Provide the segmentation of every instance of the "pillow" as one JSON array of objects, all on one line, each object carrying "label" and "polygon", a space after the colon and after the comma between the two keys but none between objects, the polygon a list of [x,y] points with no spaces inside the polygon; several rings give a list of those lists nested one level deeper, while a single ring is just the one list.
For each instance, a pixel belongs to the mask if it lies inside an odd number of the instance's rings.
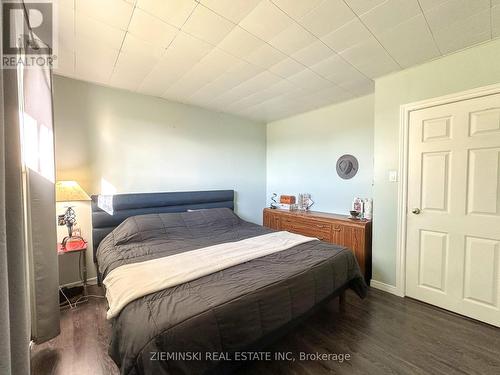
[{"label": "pillow", "polygon": [[231,209],[227,208],[214,208],[210,209],[189,210],[181,215],[187,227],[194,227],[203,226],[203,227],[216,225],[217,227],[224,226],[231,227],[240,223],[240,219]]},{"label": "pillow", "polygon": [[114,244],[116,246],[149,240],[167,238],[172,234],[177,238],[184,236],[188,236],[194,232],[189,229],[203,228],[214,229],[224,229],[228,230],[240,223],[240,219],[233,211],[228,208],[216,208],[212,209],[202,209],[179,213],[167,213],[151,214],[132,216],[126,219],[118,226],[113,230]]},{"label": "pillow", "polygon": [[162,220],[161,219],[158,214],[149,214],[147,215],[142,215],[132,216],[123,221],[122,223],[113,230],[114,240],[114,245],[116,246],[134,242],[138,242],[150,239],[157,238],[158,236],[167,235],[166,230]]}]

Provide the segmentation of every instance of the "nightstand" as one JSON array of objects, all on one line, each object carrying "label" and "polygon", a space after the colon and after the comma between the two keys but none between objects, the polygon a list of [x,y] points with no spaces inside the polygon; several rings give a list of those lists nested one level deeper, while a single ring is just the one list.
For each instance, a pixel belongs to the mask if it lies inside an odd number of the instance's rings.
[{"label": "nightstand", "polygon": [[[83,284],[83,297],[84,297],[82,302],[87,302],[87,266],[86,261],[87,241],[83,245],[75,248],[67,249],[60,243],[57,244],[57,248],[58,256],[68,256],[72,254],[79,254],[79,269],[82,272],[78,274],[81,279]],[[58,287],[60,291],[66,299],[70,307],[73,307],[73,304],[79,303],[78,299],[76,303],[71,303],[64,293],[61,287]]]}]

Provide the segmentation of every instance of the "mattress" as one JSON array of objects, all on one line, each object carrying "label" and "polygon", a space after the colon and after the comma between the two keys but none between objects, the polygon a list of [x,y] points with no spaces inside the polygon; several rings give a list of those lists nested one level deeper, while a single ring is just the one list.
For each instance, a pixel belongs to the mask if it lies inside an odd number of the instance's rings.
[{"label": "mattress", "polygon": [[[263,343],[271,342],[283,328],[298,320],[319,304],[347,287],[352,288],[362,297],[366,294],[366,287],[355,258],[350,250],[318,241],[311,241],[276,253],[252,260],[140,298],[129,303],[112,322],[112,336],[108,353],[118,365],[122,374],[199,374],[217,371],[223,363],[220,359],[233,359],[237,353],[247,350],[258,350]],[[126,220],[111,232],[100,244],[97,253],[100,271],[104,277],[114,269],[122,265],[145,261],[218,244],[238,241],[272,232],[268,229],[242,220],[229,209],[211,209],[192,212],[134,216]]]}]

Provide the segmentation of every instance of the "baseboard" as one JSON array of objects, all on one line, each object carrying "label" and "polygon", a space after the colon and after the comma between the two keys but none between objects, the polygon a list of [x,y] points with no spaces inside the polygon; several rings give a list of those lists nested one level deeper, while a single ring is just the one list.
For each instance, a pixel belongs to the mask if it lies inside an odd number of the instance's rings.
[{"label": "baseboard", "polygon": [[404,297],[404,295],[400,292],[396,286],[391,285],[375,280],[372,279],[370,282],[370,287],[390,293],[400,297]]},{"label": "baseboard", "polygon": [[[62,285],[59,286],[62,288],[68,287],[67,288],[78,286],[82,286],[83,284],[84,283],[80,280],[78,281],[69,283]],[[87,282],[88,285],[96,285],[97,283],[97,277],[93,277],[88,279]]]}]

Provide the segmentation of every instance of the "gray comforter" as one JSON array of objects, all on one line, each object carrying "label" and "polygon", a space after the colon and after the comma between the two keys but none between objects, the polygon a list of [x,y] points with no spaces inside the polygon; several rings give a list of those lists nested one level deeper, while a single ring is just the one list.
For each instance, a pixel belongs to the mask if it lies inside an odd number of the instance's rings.
[{"label": "gray comforter", "polygon": [[[113,321],[112,336],[109,353],[120,368],[122,374],[196,374],[211,371],[222,364],[215,359],[217,355],[230,356],[237,351],[261,349],[262,345],[271,342],[278,333],[346,286],[352,288],[363,298],[367,288],[352,252],[344,248],[318,241],[313,241],[208,275],[187,283],[145,296],[128,304]],[[100,243],[97,253],[99,268],[104,278],[111,270],[122,265],[148,260],[226,242],[231,242],[268,233],[269,229],[241,220],[230,209],[212,209],[181,213],[157,214],[129,217]]]}]

